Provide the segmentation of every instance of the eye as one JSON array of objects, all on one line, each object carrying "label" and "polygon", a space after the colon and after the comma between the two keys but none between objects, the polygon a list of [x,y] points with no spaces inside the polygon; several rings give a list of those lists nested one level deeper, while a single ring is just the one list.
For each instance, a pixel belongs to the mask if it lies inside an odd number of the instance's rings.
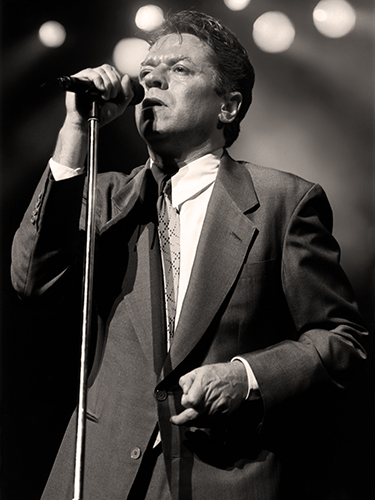
[{"label": "eye", "polygon": [[177,65],[173,67],[173,71],[180,74],[188,74],[188,70],[185,66],[179,65]]},{"label": "eye", "polygon": [[150,69],[145,68],[140,71],[139,78],[141,80],[145,78],[151,71]]}]

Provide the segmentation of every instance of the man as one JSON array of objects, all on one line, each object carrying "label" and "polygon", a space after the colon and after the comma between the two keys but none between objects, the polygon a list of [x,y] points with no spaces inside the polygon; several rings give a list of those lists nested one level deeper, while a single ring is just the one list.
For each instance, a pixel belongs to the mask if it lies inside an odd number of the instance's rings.
[{"label": "man", "polygon": [[[339,262],[339,249],[331,234],[331,210],[321,188],[295,176],[231,159],[225,150],[238,136],[239,124],[250,105],[254,74],[246,53],[234,35],[213,18],[196,12],[181,12],[168,19],[156,35],[138,76],[145,90],[144,100],[135,108],[138,131],[147,144],[150,160],[128,176],[118,173],[103,174],[98,177],[97,235],[97,259],[95,269],[95,356],[89,379],[84,499],[242,499],[263,500],[309,498],[296,478],[301,455],[293,456],[300,428],[318,415],[327,413],[330,398],[355,384],[367,356],[362,345],[366,334],[353,295]],[[14,240],[12,273],[14,286],[22,296],[61,295],[80,279],[80,246],[85,209],[83,169],[87,135],[85,108],[76,95],[66,94],[67,114],[52,158]],[[107,64],[75,75],[93,82],[103,95],[101,114],[103,125],[123,113],[132,96],[129,79]],[[73,415],[42,499],[72,499],[75,420]],[[169,222],[162,214],[167,205]],[[172,233],[165,240],[163,230]]]}]

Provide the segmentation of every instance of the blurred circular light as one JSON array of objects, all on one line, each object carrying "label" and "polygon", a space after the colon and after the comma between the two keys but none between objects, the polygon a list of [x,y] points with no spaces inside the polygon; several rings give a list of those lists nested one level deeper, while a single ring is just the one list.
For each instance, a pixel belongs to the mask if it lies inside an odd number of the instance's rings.
[{"label": "blurred circular light", "polygon": [[41,43],[47,47],[54,48],[60,47],[65,42],[66,36],[66,31],[63,25],[56,21],[48,21],[40,27],[38,36]]},{"label": "blurred circular light", "polygon": [[270,11],[263,14],[254,22],[253,29],[253,39],[260,49],[266,52],[273,53],[283,52],[289,49],[293,42],[295,37],[295,29],[289,18],[283,13],[276,11]]},{"label": "blurred circular light", "polygon": [[231,10],[233,11],[237,11],[245,9],[249,4],[251,0],[224,0],[225,5]]},{"label": "blurred circular light", "polygon": [[137,78],[139,74],[140,65],[147,55],[149,48],[149,44],[144,40],[136,38],[125,38],[118,42],[114,49],[113,56],[113,61],[115,66],[121,73],[126,74],[133,78]]},{"label": "blurred circular light", "polygon": [[163,23],[164,19],[164,15],[162,10],[160,7],[153,5],[147,5],[142,7],[138,10],[135,18],[135,22],[138,28],[144,31],[151,31],[159,27]]},{"label": "blurred circular light", "polygon": [[356,13],[353,7],[346,0],[322,0],[316,6],[313,13],[313,19],[315,26],[320,33],[331,38],[339,38],[345,36],[354,28],[356,21]]}]

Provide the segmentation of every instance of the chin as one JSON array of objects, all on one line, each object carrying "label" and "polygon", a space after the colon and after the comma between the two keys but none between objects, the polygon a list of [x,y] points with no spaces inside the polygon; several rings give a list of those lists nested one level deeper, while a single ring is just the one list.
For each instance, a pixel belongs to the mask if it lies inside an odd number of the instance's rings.
[{"label": "chin", "polygon": [[140,134],[142,138],[146,141],[150,140],[154,138],[157,138],[160,134],[156,129],[154,120],[143,120],[137,127]]}]

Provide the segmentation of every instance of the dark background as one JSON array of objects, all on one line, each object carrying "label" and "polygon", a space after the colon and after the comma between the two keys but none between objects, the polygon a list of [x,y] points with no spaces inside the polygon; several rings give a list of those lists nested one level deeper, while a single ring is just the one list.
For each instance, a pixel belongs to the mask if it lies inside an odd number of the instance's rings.
[{"label": "dark background", "polygon": [[[76,398],[79,337],[78,299],[72,298],[70,308],[59,313],[47,314],[36,304],[22,304],[12,289],[9,277],[11,241],[42,172],[53,150],[56,136],[64,115],[63,95],[52,89],[40,88],[41,83],[64,74],[72,74],[83,68],[110,62],[114,46],[122,37],[139,35],[134,22],[136,10],[147,2],[133,1],[66,0],[60,3],[43,0],[2,0],[1,123],[1,209],[0,213],[1,247],[1,339],[1,498],[5,500],[38,500]],[[318,33],[312,22],[312,12],[318,0],[253,0],[244,11],[230,12],[220,0],[202,1],[166,0],[154,3],[166,11],[195,8],[219,18],[236,33],[249,52],[257,74],[253,105],[243,123],[241,136],[230,152],[235,158],[289,171],[321,184],[326,190],[334,212],[334,233],[342,247],[342,264],[352,283],[369,328],[373,331],[374,272],[374,2],[370,0],[355,0],[351,2],[357,13],[357,25],[351,33],[340,39],[329,39]],[[337,488],[329,498],[339,500],[372,498],[373,452],[373,428],[372,398],[360,395],[350,419],[338,422],[344,431],[345,446],[338,447],[332,461],[336,461]],[[146,159],[146,150],[135,130],[132,111],[128,110],[125,115],[100,132],[99,170],[129,170]],[[258,16],[269,10],[280,10],[289,16],[296,28],[296,41],[286,53],[268,54],[261,51],[252,41],[252,25]],[[52,19],[61,22],[68,32],[66,43],[58,49],[43,48],[36,37],[41,23]]]}]

